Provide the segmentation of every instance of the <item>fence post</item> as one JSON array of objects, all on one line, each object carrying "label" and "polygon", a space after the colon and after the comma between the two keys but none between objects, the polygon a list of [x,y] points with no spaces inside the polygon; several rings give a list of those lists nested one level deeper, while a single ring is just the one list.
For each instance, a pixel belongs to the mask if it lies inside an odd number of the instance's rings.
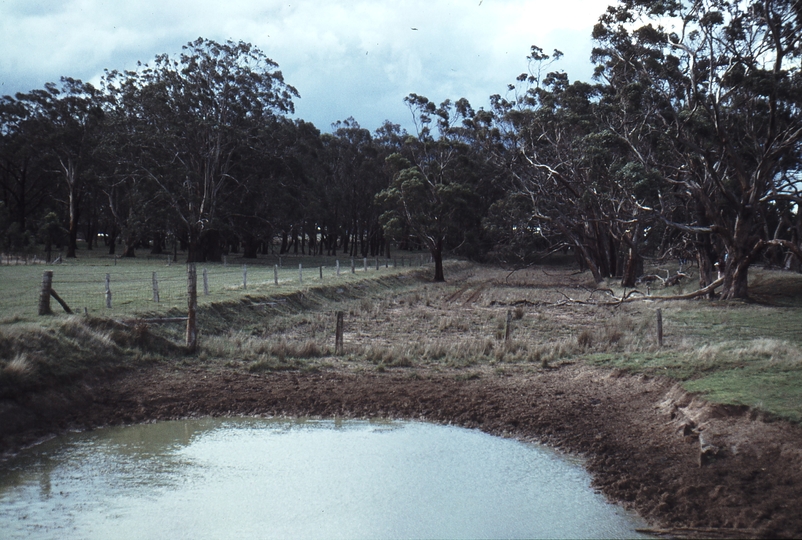
[{"label": "fence post", "polygon": [[341,355],[344,351],[343,334],[344,320],[344,316],[343,311],[336,311],[336,323],[335,346],[335,355]]},{"label": "fence post", "polygon": [[274,281],[275,285],[278,285],[278,265],[274,265]]},{"label": "fence post", "polygon": [[105,294],[106,308],[112,309],[112,294],[110,288],[110,274],[107,273],[105,276]]},{"label": "fence post", "polygon": [[187,268],[187,305],[188,309],[187,316],[186,339],[186,345],[188,352],[193,353],[197,350],[197,332],[196,321],[197,299],[197,282],[196,267],[194,263],[190,263]]},{"label": "fence post", "polygon": [[657,332],[658,346],[662,347],[663,343],[663,332],[662,315],[662,311],[659,307],[657,310]]},{"label": "fence post", "polygon": [[336,274],[338,278],[340,275],[340,264],[339,260],[336,260]]},{"label": "fence post", "polygon": [[243,265],[243,290],[246,290],[247,288],[247,265]]},{"label": "fence post", "polygon": [[303,274],[302,263],[299,263],[299,283],[302,284],[303,282]]},{"label": "fence post", "polygon": [[204,268],[202,273],[203,277],[203,292],[204,296],[208,296],[209,294],[208,279],[208,273],[206,268]]},{"label": "fence post", "polygon": [[364,257],[363,260],[363,270],[366,271],[367,271],[367,257]]},{"label": "fence post", "polygon": [[159,289],[158,281],[156,272],[152,272],[152,277],[153,300],[156,304],[160,302]]},{"label": "fence post", "polygon": [[320,275],[320,279],[322,282],[323,278],[323,266],[321,266],[319,267]]},{"label": "fence post", "polygon": [[38,315],[49,315],[53,313],[50,307],[50,300],[53,275],[53,271],[48,270],[43,273],[42,284],[40,295],[38,311]]},{"label": "fence post", "polygon": [[378,257],[376,259],[376,270],[378,271],[380,268],[380,261]]},{"label": "fence post", "polygon": [[355,260],[352,256],[351,261],[351,270],[352,274],[355,273]]}]

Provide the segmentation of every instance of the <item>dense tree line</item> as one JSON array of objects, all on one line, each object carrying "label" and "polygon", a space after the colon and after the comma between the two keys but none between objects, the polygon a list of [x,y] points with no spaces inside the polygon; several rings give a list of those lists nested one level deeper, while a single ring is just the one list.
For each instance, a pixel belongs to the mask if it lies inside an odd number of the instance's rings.
[{"label": "dense tree line", "polygon": [[443,280],[442,257],[447,252],[519,265],[558,250],[570,250],[598,282],[615,276],[631,287],[643,271],[644,257],[694,260],[700,268],[700,288],[720,280],[724,298],[746,298],[749,266],[759,261],[799,270],[802,252],[802,4],[792,0],[621,0],[602,15],[593,31],[596,74],[592,83],[575,81],[556,69],[561,53],[532,48],[527,72],[478,111],[463,98],[438,104],[413,93],[404,99],[415,121],[415,134],[387,122],[372,134],[351,118],[336,123],[327,134],[306,121],[289,119],[298,92],[285,81],[276,64],[251,44],[197,39],[175,57],[162,55],[130,72],[108,71],[98,87],[68,77],[43,89],[0,98],[0,239],[6,252],[64,244],[68,258],[76,256],[79,236],[87,240],[86,246],[133,257],[135,246],[148,246],[153,253],[182,248],[190,261],[217,260],[232,250],[251,258],[270,251],[359,256],[389,255],[391,243],[402,249],[427,249],[435,260],[435,280]]}]

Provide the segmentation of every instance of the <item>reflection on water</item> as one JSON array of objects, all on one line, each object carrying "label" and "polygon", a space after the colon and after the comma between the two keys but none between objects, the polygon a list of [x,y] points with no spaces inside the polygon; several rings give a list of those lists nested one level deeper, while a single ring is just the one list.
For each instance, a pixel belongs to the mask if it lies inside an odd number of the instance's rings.
[{"label": "reflection on water", "polygon": [[590,478],[579,465],[541,447],[486,435],[477,431],[413,422],[389,422],[243,419],[202,419],[151,424],[69,435],[32,448],[0,467],[0,529],[2,538],[366,538],[632,538],[644,522],[606,502],[589,488]]}]

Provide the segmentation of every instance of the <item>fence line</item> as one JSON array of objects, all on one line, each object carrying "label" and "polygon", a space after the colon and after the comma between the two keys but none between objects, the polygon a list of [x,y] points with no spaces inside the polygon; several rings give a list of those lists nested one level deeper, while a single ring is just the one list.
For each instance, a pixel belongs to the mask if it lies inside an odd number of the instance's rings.
[{"label": "fence line", "polygon": [[[140,259],[129,264],[99,265],[67,263],[54,265],[42,265],[5,269],[0,276],[5,282],[4,293],[0,298],[0,314],[36,314],[42,278],[42,269],[46,268],[54,272],[52,288],[75,312],[92,312],[100,314],[179,310],[186,310],[187,272],[185,263],[168,265],[144,261]],[[342,271],[341,265],[350,263],[353,274],[378,273],[383,271],[378,259],[374,267],[364,257],[360,264],[350,257],[298,257],[293,261],[284,256],[283,264],[266,264],[265,260],[249,261],[247,265],[237,264],[222,265],[197,263],[198,274],[203,274],[202,290],[198,282],[198,300],[200,304],[234,298],[243,294],[266,294],[323,283],[334,283],[353,280],[351,273]],[[418,257],[393,258],[392,268],[416,267],[424,261]],[[383,266],[391,268],[389,258]]]}]

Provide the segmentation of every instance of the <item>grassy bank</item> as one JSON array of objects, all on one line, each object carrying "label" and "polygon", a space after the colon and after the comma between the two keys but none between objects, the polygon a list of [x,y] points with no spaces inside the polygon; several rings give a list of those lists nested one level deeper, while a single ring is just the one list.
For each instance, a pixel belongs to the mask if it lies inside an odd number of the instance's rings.
[{"label": "grassy bank", "polygon": [[[690,391],[701,393],[712,401],[746,406],[797,422],[802,418],[802,275],[755,268],[751,277],[754,302],[668,301],[649,300],[617,305],[599,305],[624,292],[611,283],[599,289],[587,275],[564,266],[544,266],[515,272],[459,262],[446,265],[448,284],[430,284],[427,269],[390,268],[350,271],[350,260],[339,280],[327,275],[303,282],[274,286],[271,266],[268,280],[243,289],[234,285],[201,302],[199,311],[200,349],[196,357],[181,354],[182,325],[132,323],[131,312],[146,316],[182,314],[182,306],[144,304],[117,317],[59,316],[42,320],[20,315],[0,325],[0,386],[10,393],[76,377],[85,372],[137,367],[150,362],[174,362],[208,370],[233,369],[249,372],[334,369],[382,371],[404,369],[414,378],[430,370],[450,370],[456,378],[505,377],[518,370],[548,370],[567,362],[585,362],[599,366],[674,378]],[[345,310],[345,355],[334,356],[334,310]],[[664,345],[657,346],[655,317],[657,308],[663,311]],[[694,290],[694,280],[652,293],[669,294]],[[511,319],[509,340],[505,340],[508,312]]]}]

